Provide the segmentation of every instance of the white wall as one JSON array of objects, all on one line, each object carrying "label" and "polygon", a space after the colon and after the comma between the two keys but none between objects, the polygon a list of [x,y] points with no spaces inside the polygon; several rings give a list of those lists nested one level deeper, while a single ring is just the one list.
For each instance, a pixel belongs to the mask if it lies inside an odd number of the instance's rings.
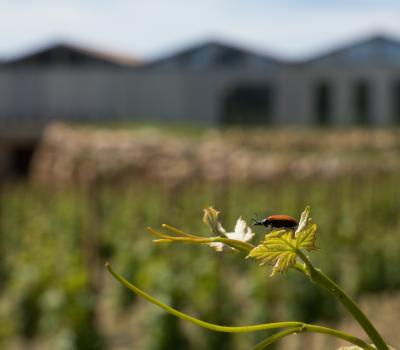
[{"label": "white wall", "polygon": [[47,69],[28,69],[0,70],[0,123],[30,121],[40,122],[56,119],[72,120],[77,119],[83,120],[122,119],[141,119],[170,120],[184,117],[184,105],[182,97],[184,88],[182,78],[178,74],[152,73],[132,70],[110,69],[73,69],[64,67]]},{"label": "white wall", "polygon": [[314,121],[312,86],[321,79],[331,81],[335,90],[333,112],[335,123],[340,124],[352,123],[350,104],[352,82],[359,77],[368,77],[373,84],[372,101],[374,123],[384,125],[393,122],[391,104],[392,92],[389,88],[394,79],[400,79],[400,72],[376,69],[360,70],[318,68],[295,66],[280,67],[273,71],[219,70],[214,72],[200,73],[179,71],[167,72],[144,70],[108,68],[71,68],[71,67],[0,69],[0,129],[4,131],[25,128],[34,130],[39,129],[50,120],[112,120],[181,121],[192,121],[208,124],[218,124],[221,116],[224,92],[236,84],[266,82],[276,84],[275,110],[273,120],[274,124],[293,124],[312,125]]}]

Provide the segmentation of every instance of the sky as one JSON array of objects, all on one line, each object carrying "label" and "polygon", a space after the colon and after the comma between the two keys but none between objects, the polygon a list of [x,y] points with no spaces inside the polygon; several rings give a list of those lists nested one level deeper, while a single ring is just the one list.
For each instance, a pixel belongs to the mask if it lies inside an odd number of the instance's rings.
[{"label": "sky", "polygon": [[386,34],[400,39],[400,0],[394,0],[282,0],[278,1],[266,0],[126,0],[0,0],[0,59],[11,58],[55,42],[64,41],[94,48],[123,53],[142,59],[149,59],[164,55],[189,45],[211,39],[225,40],[266,54],[270,53],[281,58],[299,58],[306,57],[344,43],[376,33]]}]

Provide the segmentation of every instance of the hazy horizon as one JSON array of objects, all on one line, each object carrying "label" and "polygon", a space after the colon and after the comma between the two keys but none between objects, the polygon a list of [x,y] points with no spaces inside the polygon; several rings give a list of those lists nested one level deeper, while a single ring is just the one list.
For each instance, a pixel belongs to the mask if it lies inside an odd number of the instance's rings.
[{"label": "hazy horizon", "polygon": [[5,34],[0,42],[0,59],[7,59],[28,53],[56,42],[65,42],[97,49],[126,54],[141,59],[149,59],[167,54],[191,45],[213,39],[224,41],[266,54],[288,59],[301,58],[317,54],[338,46],[376,34],[383,34],[400,39],[400,3],[391,0],[377,1],[365,1],[355,0],[324,3],[313,0],[286,0],[278,2],[266,0],[205,0],[201,2],[189,2],[182,0],[172,0],[167,3],[155,0],[141,1],[118,0],[111,3],[104,0],[60,0],[56,2],[49,0],[23,0],[18,2],[7,0],[0,0],[0,31]]}]

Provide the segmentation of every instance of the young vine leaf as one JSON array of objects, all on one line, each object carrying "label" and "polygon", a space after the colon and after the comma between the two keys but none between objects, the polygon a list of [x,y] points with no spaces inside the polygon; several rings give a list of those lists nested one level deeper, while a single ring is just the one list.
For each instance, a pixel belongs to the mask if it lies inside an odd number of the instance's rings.
[{"label": "young vine leaf", "polygon": [[261,260],[261,265],[268,264],[273,265],[273,268],[271,276],[273,276],[277,273],[285,273],[289,268],[295,266],[297,255],[297,249],[305,249],[309,251],[317,249],[315,244],[316,240],[317,225],[312,223],[312,220],[310,216],[310,207],[306,207],[302,214],[298,228],[294,231],[290,229],[275,230],[267,234],[262,242],[249,253],[248,257],[249,257]]}]

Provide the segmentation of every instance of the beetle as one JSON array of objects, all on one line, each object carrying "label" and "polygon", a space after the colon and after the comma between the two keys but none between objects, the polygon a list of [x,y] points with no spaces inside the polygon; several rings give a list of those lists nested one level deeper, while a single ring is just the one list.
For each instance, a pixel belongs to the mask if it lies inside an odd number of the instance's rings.
[{"label": "beetle", "polygon": [[268,228],[278,229],[279,228],[293,229],[298,226],[298,223],[296,219],[288,215],[272,215],[260,220],[256,214],[256,219],[253,219],[254,223],[254,225],[262,225]]}]

